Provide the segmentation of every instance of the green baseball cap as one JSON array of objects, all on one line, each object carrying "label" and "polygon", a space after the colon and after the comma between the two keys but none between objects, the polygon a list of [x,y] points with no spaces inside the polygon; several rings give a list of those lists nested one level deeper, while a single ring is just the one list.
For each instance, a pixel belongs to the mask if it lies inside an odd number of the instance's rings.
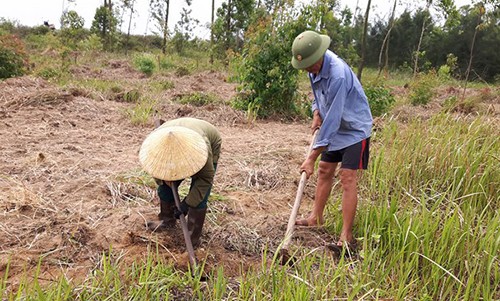
[{"label": "green baseball cap", "polygon": [[329,36],[325,35],[321,35],[314,31],[305,31],[296,37],[292,45],[292,52],[293,56],[291,62],[292,66],[297,69],[304,69],[309,67],[316,63],[324,54],[328,48],[330,44],[331,40]]}]

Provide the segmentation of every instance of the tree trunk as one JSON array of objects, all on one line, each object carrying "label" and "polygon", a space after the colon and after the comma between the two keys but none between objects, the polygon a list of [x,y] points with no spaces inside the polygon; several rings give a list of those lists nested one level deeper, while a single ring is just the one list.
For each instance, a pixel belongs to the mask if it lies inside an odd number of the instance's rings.
[{"label": "tree trunk", "polygon": [[358,69],[357,78],[361,81],[362,72],[364,67],[366,51],[366,46],[367,40],[366,42],[367,36],[368,24],[368,20],[371,3],[371,0],[368,0],[367,8],[366,9],[364,21],[363,32],[361,50],[361,57]]},{"label": "tree trunk", "polygon": [[[414,68],[413,76],[414,78],[417,74],[419,70],[418,67],[421,44],[423,39],[423,37],[427,21],[427,16],[424,15],[424,17],[421,30],[419,41],[417,47],[417,49],[415,53]],[[425,12],[426,11],[428,14],[430,6],[432,4],[432,0],[427,0],[426,8]]]},{"label": "tree trunk", "polygon": [[[379,60],[378,65],[379,68],[377,77],[379,77],[382,71],[383,70],[387,70],[388,66],[388,59],[389,45],[390,35],[394,25],[394,22],[395,12],[398,0],[395,0],[393,8],[389,22],[389,28],[387,33],[383,41],[379,56]],[[382,56],[384,52],[384,48],[385,50],[384,64],[382,64]]]},{"label": "tree trunk", "polygon": [[168,26],[169,10],[170,0],[167,0],[165,1],[166,5],[165,12],[165,16],[163,28],[163,34],[162,49],[162,53],[165,54],[166,54],[167,43],[168,33]]},{"label": "tree trunk", "polygon": [[481,18],[483,13],[484,15],[484,6],[481,6],[480,9],[478,16],[478,20],[473,37],[470,53],[470,56],[466,73],[464,88],[463,94],[462,96],[462,100],[465,99],[465,95],[467,87],[468,80],[471,69],[473,58],[473,53],[476,39],[480,24],[481,24]]},{"label": "tree trunk", "polygon": [[134,0],[130,2],[129,3],[130,7],[128,8],[130,9],[129,22],[127,31],[126,42],[127,46],[126,51],[126,54],[129,46],[130,35],[131,27],[134,11],[134,5],[135,0]]},{"label": "tree trunk", "polygon": [[213,54],[214,48],[213,50],[214,44],[214,35],[213,31],[214,21],[215,0],[212,0],[211,20],[211,24],[210,43],[211,47],[210,56],[210,64],[213,64],[214,58],[213,59]]},{"label": "tree trunk", "polygon": [[230,45],[231,25],[231,0],[228,0],[227,12],[226,23],[226,39],[225,44],[226,42],[225,49],[227,51],[229,49]]}]

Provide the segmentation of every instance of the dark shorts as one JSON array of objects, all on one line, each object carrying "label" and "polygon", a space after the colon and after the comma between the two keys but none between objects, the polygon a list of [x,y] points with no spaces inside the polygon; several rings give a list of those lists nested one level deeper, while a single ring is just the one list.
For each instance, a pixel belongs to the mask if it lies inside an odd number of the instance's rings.
[{"label": "dark shorts", "polygon": [[321,161],[332,163],[342,162],[341,168],[357,170],[358,169],[367,169],[368,165],[369,157],[369,146],[370,138],[367,138],[353,145],[347,147],[343,149],[335,151],[326,151],[321,154]]}]

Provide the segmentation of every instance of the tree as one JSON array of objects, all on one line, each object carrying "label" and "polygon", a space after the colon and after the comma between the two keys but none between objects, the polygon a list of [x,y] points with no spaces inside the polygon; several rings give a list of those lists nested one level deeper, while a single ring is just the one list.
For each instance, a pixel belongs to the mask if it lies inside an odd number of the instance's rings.
[{"label": "tree", "polygon": [[371,3],[371,0],[368,0],[367,9],[366,7],[364,23],[362,40],[361,47],[361,57],[358,69],[357,76],[360,81],[361,81],[362,72],[364,67],[365,62],[366,50],[366,40],[368,29],[368,20]]},{"label": "tree", "polygon": [[[412,64],[414,60],[415,48],[419,39],[419,29],[421,28],[422,20],[427,17],[426,12],[420,9],[416,11],[413,15],[408,11],[404,11],[395,22],[391,35],[391,44],[392,46],[389,50],[389,55],[392,59],[391,60],[394,67],[402,67],[409,71],[413,72]],[[429,32],[432,27],[427,25],[426,32]]]},{"label": "tree", "polygon": [[210,36],[210,63],[213,64],[214,59],[213,55],[214,41],[214,28],[213,30],[214,22],[215,4],[215,0],[212,0],[211,17]]},{"label": "tree", "polygon": [[420,32],[420,36],[414,56],[414,63],[413,76],[415,77],[419,70],[418,66],[419,58],[421,54],[420,51],[426,25],[427,21],[430,16],[429,9],[431,5],[433,0],[426,0],[426,2],[425,13]]},{"label": "tree", "polygon": [[191,17],[192,10],[188,8],[192,5],[192,0],[185,0],[186,6],[182,8],[180,20],[177,23],[175,27],[175,33],[172,41],[176,50],[179,54],[183,54],[186,45],[190,40],[192,36],[192,33],[195,27],[199,22],[198,20]]},{"label": "tree", "polygon": [[60,20],[61,24],[61,32],[60,34],[64,44],[68,46],[73,49],[77,49],[77,44],[86,37],[86,33],[84,29],[84,21],[83,17],[79,16],[76,11],[71,10],[69,11],[65,11]]},{"label": "tree", "polygon": [[132,24],[133,16],[135,12],[135,4],[136,0],[122,0],[123,6],[123,11],[127,10],[128,8],[129,12],[129,18],[127,30],[126,41],[126,45],[128,45],[129,44],[130,34]]},{"label": "tree", "polygon": [[246,42],[243,47],[237,70],[240,93],[235,102],[237,107],[246,110],[250,117],[266,117],[275,114],[290,118],[299,112],[296,101],[298,97],[297,90],[298,71],[293,68],[290,62],[291,54],[291,46],[295,37],[306,29],[312,28],[319,23],[310,24],[310,14],[306,13],[298,15],[292,13],[291,7],[286,4],[278,8],[275,14],[280,20],[273,19],[273,14],[263,14],[253,22],[245,34]]},{"label": "tree", "polygon": [[469,61],[466,71],[464,89],[462,98],[465,98],[465,95],[470,72],[471,70],[472,63],[474,50],[474,46],[476,41],[478,30],[479,32],[482,21],[482,16],[483,16],[485,12],[485,8],[483,4],[479,4],[477,7],[477,24],[475,27],[474,34],[473,36],[470,50]]},{"label": "tree", "polygon": [[167,39],[169,34],[168,27],[169,12],[170,4],[170,0],[150,0],[150,6],[153,19],[157,22],[157,27],[160,31],[162,38],[162,51],[164,55],[166,52]]},{"label": "tree", "polygon": [[249,26],[255,18],[256,9],[255,4],[255,0],[228,0],[228,2],[223,2],[221,6],[216,12],[217,17],[212,27],[214,36],[215,50],[216,55],[220,58],[225,58],[227,50],[239,51],[243,47],[244,35]]},{"label": "tree", "polygon": [[118,22],[112,10],[112,6],[111,1],[105,1],[104,5],[96,9],[94,20],[92,21],[91,32],[96,34],[100,37],[103,44],[105,50],[113,50],[118,41],[117,34],[117,26]]},{"label": "tree", "polygon": [[[383,41],[382,46],[380,49],[379,59],[378,64],[378,75],[379,77],[383,69],[387,71],[388,67],[389,57],[389,44],[391,32],[394,26],[395,11],[397,6],[398,0],[394,0],[393,10],[392,10],[389,22],[388,29]],[[384,52],[384,62],[382,65],[382,55]]]},{"label": "tree", "polygon": [[[68,8],[65,5],[65,0],[62,1],[62,7],[61,18],[60,22],[61,20],[61,29],[63,26],[62,20],[62,16],[63,16],[68,12]],[[73,3],[77,0],[67,0],[68,3]]]}]

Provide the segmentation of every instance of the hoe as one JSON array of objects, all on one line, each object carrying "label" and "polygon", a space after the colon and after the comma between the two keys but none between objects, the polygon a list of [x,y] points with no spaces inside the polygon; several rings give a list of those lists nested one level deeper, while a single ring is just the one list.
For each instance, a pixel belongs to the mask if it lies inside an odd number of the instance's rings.
[{"label": "hoe", "polygon": [[[290,215],[284,240],[281,245],[281,249],[279,249],[279,253],[281,260],[281,265],[292,265],[295,263],[295,259],[290,256],[288,249],[293,233],[295,226],[296,217],[300,206],[303,193],[307,179],[307,175],[305,171],[302,171],[300,181],[298,187],[294,204]],[[307,152],[306,157],[307,158],[311,152],[317,136],[319,129],[316,129],[313,134],[312,139]]]}]

